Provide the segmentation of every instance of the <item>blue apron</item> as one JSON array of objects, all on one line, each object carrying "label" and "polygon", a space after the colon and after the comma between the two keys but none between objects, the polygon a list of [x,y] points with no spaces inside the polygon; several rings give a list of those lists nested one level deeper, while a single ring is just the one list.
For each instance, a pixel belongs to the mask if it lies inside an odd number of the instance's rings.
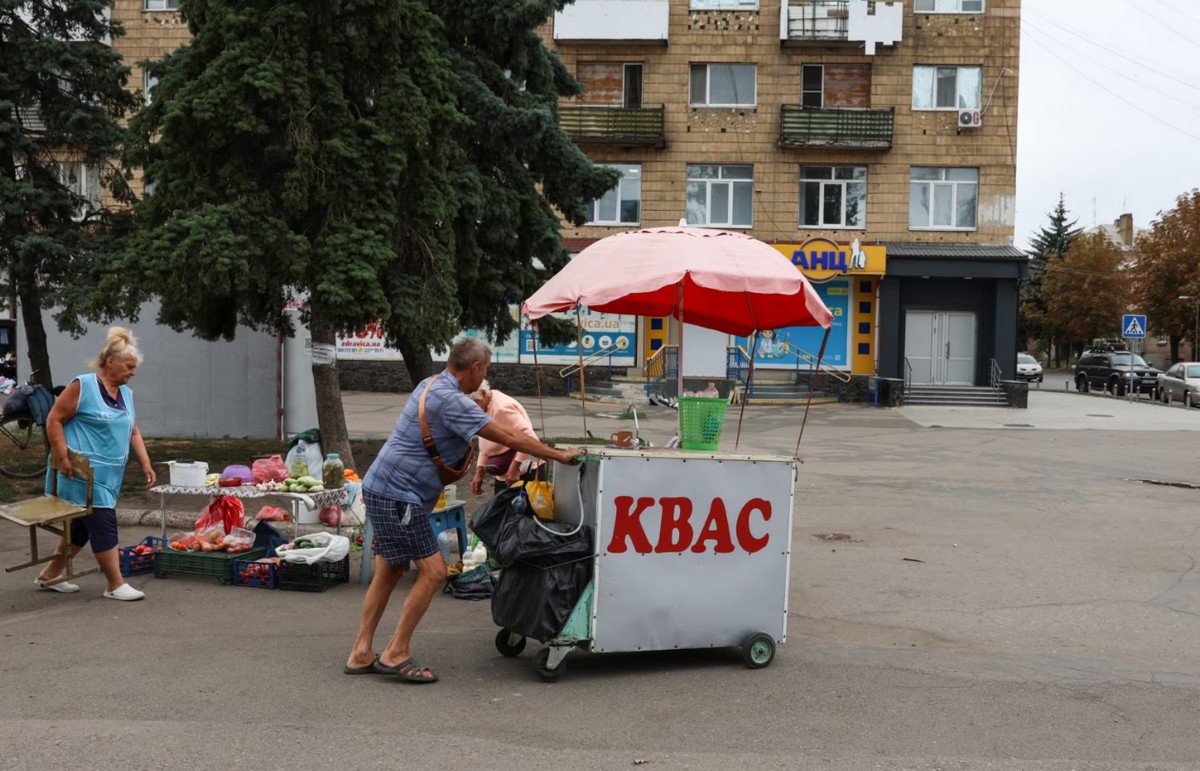
[{"label": "blue apron", "polygon": [[[131,389],[122,384],[120,391],[124,409],[110,407],[101,396],[100,389],[104,387],[94,373],[75,378],[80,382],[80,396],[75,416],[63,425],[68,449],[87,458],[93,471],[93,506],[101,508],[115,508],[128,459],[131,436],[136,421]],[[70,479],[59,473],[57,495],[64,500],[79,505],[86,505],[87,483],[80,475]],[[54,472],[48,468],[45,491],[50,492],[50,474]]]}]

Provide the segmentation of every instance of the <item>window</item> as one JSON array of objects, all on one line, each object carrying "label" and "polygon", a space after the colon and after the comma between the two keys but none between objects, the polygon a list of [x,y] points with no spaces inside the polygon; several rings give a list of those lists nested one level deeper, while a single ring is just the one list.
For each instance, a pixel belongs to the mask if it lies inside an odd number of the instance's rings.
[{"label": "window", "polygon": [[854,228],[861,229],[866,227],[867,183],[867,167],[802,166],[800,184],[800,227],[829,228]]},{"label": "window", "polygon": [[690,102],[691,106],[726,107],[753,107],[756,103],[756,66],[751,64],[692,64],[690,70]]},{"label": "window", "polygon": [[966,230],[975,229],[977,220],[978,168],[912,167],[910,178],[910,229]]},{"label": "window", "polygon": [[805,107],[819,108],[824,106],[824,67],[820,65],[802,65],[802,87],[801,104]]},{"label": "window", "polygon": [[628,109],[641,108],[643,103],[643,72],[644,68],[642,64],[625,64],[623,68],[623,107]]},{"label": "window", "polygon": [[144,11],[174,11],[179,9],[179,0],[144,0]]},{"label": "window", "polygon": [[981,67],[975,66],[954,67],[950,66],[914,66],[913,83],[912,106],[914,110],[952,110],[963,109],[978,110],[981,106],[981,94],[982,76]]},{"label": "window", "polygon": [[757,10],[759,7],[759,0],[691,0],[690,4],[690,8],[696,10]]},{"label": "window", "polygon": [[153,91],[159,83],[159,79],[152,75],[148,70],[144,72],[144,105],[150,105],[153,97]]},{"label": "window", "polygon": [[608,167],[616,169],[622,173],[622,178],[617,186],[607,192],[604,196],[589,203],[589,225],[637,225],[640,221],[641,185],[641,167],[637,164],[603,164]]},{"label": "window", "polygon": [[984,9],[984,0],[915,0],[914,9],[916,13],[982,13]]},{"label": "window", "polygon": [[643,77],[644,65],[640,63],[598,62],[580,62],[577,67],[576,77],[586,90],[578,99],[579,104],[599,106],[619,106],[627,108],[641,108],[643,99]]},{"label": "window", "polygon": [[101,189],[98,168],[77,162],[67,162],[61,164],[58,169],[58,175],[61,183],[76,196],[82,199],[75,215],[77,219],[82,219],[92,210],[99,208],[101,203]]},{"label": "window", "polygon": [[688,224],[697,226],[752,227],[753,189],[753,166],[688,165],[687,169],[686,212]]}]

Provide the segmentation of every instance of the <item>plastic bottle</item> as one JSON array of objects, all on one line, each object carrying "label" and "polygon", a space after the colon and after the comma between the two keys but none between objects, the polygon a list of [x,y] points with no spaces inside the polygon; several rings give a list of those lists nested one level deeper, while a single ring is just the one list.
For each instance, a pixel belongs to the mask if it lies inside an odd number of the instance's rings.
[{"label": "plastic bottle", "polygon": [[451,547],[451,533],[449,530],[438,533],[437,538],[440,551],[444,561],[448,565],[454,564],[454,560]]},{"label": "plastic bottle", "polygon": [[328,453],[325,459],[322,468],[322,478],[323,486],[327,489],[334,489],[341,488],[345,482],[344,469],[344,465],[338,453]]}]

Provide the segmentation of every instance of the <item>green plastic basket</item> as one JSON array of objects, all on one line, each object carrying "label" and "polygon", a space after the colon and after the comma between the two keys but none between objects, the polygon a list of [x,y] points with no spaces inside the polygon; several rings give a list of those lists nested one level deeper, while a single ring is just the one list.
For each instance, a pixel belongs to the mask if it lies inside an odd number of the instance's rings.
[{"label": "green plastic basket", "polygon": [[258,547],[239,553],[217,552],[184,552],[167,549],[157,552],[155,556],[155,578],[162,578],[174,574],[183,574],[216,577],[221,585],[229,585],[234,583],[233,567],[235,561],[252,561],[265,556],[265,549]]},{"label": "green plastic basket", "polygon": [[727,401],[723,398],[693,397],[681,397],[678,399],[681,448],[691,450],[718,450],[722,433]]}]

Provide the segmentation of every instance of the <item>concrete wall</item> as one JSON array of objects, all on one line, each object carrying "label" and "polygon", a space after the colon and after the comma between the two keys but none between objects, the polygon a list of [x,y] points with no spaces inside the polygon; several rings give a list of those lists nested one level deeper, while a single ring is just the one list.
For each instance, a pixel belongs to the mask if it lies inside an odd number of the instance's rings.
[{"label": "concrete wall", "polygon": [[[277,338],[242,328],[233,342],[207,342],[153,323],[158,311],[158,303],[147,303],[140,312],[140,322],[118,324],[132,328],[145,359],[132,382],[138,425],[144,435],[156,437],[227,437],[274,438],[277,434]],[[92,325],[86,335],[77,340],[57,331],[51,311],[45,311],[43,321],[47,330],[52,373],[56,384],[65,384],[77,375],[87,372],[87,361],[97,355],[105,343],[108,326]],[[19,376],[22,381],[30,374],[24,327],[18,323]]]}]

